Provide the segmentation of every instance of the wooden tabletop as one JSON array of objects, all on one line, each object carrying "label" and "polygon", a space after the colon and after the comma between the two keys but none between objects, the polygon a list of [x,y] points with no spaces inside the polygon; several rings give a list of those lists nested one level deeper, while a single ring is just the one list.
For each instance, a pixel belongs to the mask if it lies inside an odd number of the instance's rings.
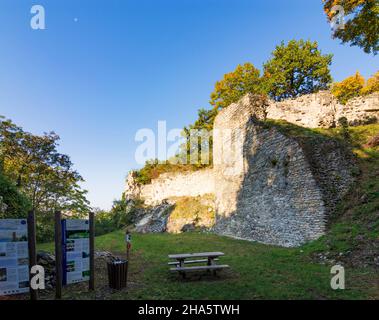
[{"label": "wooden tabletop", "polygon": [[169,259],[184,259],[198,257],[205,257],[212,258],[222,256],[224,256],[224,253],[220,252],[203,252],[201,253],[180,254],[176,254],[168,255]]}]

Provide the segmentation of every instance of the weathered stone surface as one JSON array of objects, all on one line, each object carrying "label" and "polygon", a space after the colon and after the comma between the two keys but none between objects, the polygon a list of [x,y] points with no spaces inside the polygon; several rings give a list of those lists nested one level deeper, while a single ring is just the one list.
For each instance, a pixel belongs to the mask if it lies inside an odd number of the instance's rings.
[{"label": "weathered stone surface", "polygon": [[340,104],[334,96],[328,91],[322,91],[314,94],[305,95],[295,99],[290,99],[279,102],[271,102],[267,108],[267,118],[277,120],[283,120],[303,127],[314,128],[320,127],[329,128],[334,127],[338,125],[338,119],[342,117],[346,117],[348,121],[349,125],[358,125],[378,121],[379,119],[379,93],[375,93],[364,97],[359,97],[352,99],[345,105]]},{"label": "weathered stone surface", "polygon": [[345,106],[339,105],[337,109],[335,117],[337,120],[342,117],[346,117],[350,126],[360,125],[369,123],[373,123],[379,121],[379,93],[375,93],[367,96],[354,98],[348,101],[348,102]]},{"label": "weathered stone surface", "polygon": [[151,183],[146,185],[137,185],[133,179],[133,173],[130,173],[127,179],[128,182],[125,190],[125,194],[128,199],[139,198],[143,199],[147,205],[155,205],[159,204],[163,201],[175,197],[194,197],[214,192],[214,182],[213,171],[209,169],[204,169],[199,171],[178,173],[165,173],[160,175],[157,179],[153,179]]},{"label": "weathered stone surface", "polygon": [[[221,111],[215,122],[215,131],[235,130],[242,133],[214,140],[214,154],[215,162],[214,169],[215,178],[216,218],[215,231],[220,234],[289,247],[296,246],[319,237],[325,232],[325,219],[334,208],[337,201],[345,194],[352,182],[353,159],[350,153],[333,140],[315,137],[307,141],[283,134],[275,127],[268,128],[255,114],[243,113],[240,108],[234,105]],[[243,141],[229,162],[215,161],[227,151],[224,147],[230,143],[230,138],[234,144],[239,140]]]},{"label": "weathered stone surface", "polygon": [[136,178],[136,173],[135,171],[131,171],[128,175],[126,180],[125,193],[124,191],[126,201],[132,201],[140,197],[141,189],[141,185],[137,183]]},{"label": "weathered stone surface", "polygon": [[202,195],[204,196],[192,197],[187,197],[179,199],[173,198],[172,201],[175,202],[175,206],[167,221],[167,232],[172,233],[188,232],[192,229],[203,230],[208,230],[213,227],[215,220],[215,211],[214,195]]},{"label": "weathered stone surface", "polygon": [[178,209],[177,204],[182,202],[184,198],[173,198],[168,201],[164,200],[161,204],[154,206],[149,206],[134,208],[134,231],[141,233],[158,233],[162,232],[177,233],[188,231],[192,225],[194,229],[203,230],[208,230],[214,225],[215,221],[214,204],[213,195],[203,195],[205,196],[191,197],[185,197],[189,204],[194,205],[195,210],[190,207],[186,207],[180,206]]},{"label": "weathered stone surface", "polygon": [[138,221],[135,225],[135,231],[139,233],[160,233],[166,231],[167,221],[169,215],[172,210],[174,205],[172,203],[164,202],[161,204],[153,207],[146,210],[141,220]]},{"label": "weathered stone surface", "polygon": [[[245,239],[286,246],[297,246],[309,240],[316,239],[325,232],[325,222],[339,200],[344,196],[353,181],[354,161],[351,152],[332,139],[317,137],[305,139],[288,135],[274,126],[269,127],[264,124],[265,119],[283,120],[306,128],[329,127],[337,126],[340,118],[345,117],[350,126],[378,121],[379,117],[379,93],[350,100],[346,105],[342,105],[327,91],[279,102],[270,101],[260,96],[249,94],[220,112],[215,121],[213,159],[215,168],[194,172],[163,174],[148,185],[141,186],[136,184],[133,176],[129,176],[125,194],[128,199],[142,198],[148,205],[157,206],[167,199],[171,201],[176,197],[195,197],[207,194],[215,194],[216,220],[215,232]],[[140,218],[139,230],[142,232],[161,231],[178,232],[185,226],[195,225],[191,217],[170,221],[170,215],[146,212]]]},{"label": "weathered stone surface", "polygon": [[55,256],[47,252],[43,251],[39,251],[38,253],[37,251],[37,264],[42,266],[43,268],[44,266],[45,274],[45,288],[47,289],[51,289],[55,286],[56,282],[55,261]]}]

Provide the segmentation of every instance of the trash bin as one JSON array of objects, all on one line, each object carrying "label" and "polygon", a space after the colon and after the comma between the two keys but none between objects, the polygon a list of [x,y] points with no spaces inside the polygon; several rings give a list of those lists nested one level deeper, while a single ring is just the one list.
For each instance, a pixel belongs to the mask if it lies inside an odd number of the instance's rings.
[{"label": "trash bin", "polygon": [[116,260],[114,261],[107,262],[108,276],[109,283],[109,287],[113,289],[119,290],[126,287],[127,283],[128,260]]}]

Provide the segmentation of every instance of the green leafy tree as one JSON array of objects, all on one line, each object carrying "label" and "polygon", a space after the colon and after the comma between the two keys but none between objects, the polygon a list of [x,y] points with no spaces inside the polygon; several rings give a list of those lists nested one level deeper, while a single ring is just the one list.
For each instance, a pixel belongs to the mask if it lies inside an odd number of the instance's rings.
[{"label": "green leafy tree", "polygon": [[352,76],[347,78],[340,82],[334,84],[331,91],[334,96],[343,104],[346,104],[348,100],[355,97],[360,96],[365,84],[365,80],[363,76],[358,72],[356,72],[356,74]]},{"label": "green leafy tree", "polygon": [[18,188],[30,199],[33,208],[38,211],[48,211],[56,209],[67,210],[74,212],[83,212],[89,210],[88,202],[85,196],[86,191],[81,189],[80,184],[84,180],[77,171],[73,169],[73,164],[67,155],[61,154],[57,151],[59,136],[53,132],[39,136],[33,135],[24,131],[9,120],[0,119],[0,159],[4,173],[8,177],[17,184]]},{"label": "green leafy tree", "polygon": [[350,43],[351,46],[357,46],[363,49],[367,53],[377,54],[379,47],[379,0],[323,0],[324,4],[324,11],[326,14],[329,22],[336,18],[337,11],[332,10],[334,6],[340,5],[344,10],[345,19],[347,19],[343,28],[337,28],[334,32],[333,37],[340,39],[344,43]]},{"label": "green leafy tree", "polygon": [[54,232],[54,219],[53,210],[60,210],[64,212],[69,212],[71,217],[81,217],[89,211],[89,203],[86,197],[86,191],[81,188],[80,183],[84,180],[77,171],[73,169],[73,165],[70,159],[67,155],[61,154],[57,151],[59,137],[53,132],[39,136],[33,135],[25,131],[9,120],[0,117],[0,164],[4,174],[13,184],[17,186],[18,191],[27,197],[30,202],[30,207],[36,211],[37,215],[37,241],[48,241],[52,239]]},{"label": "green leafy tree", "polygon": [[[225,74],[222,80],[217,82],[216,83],[214,90],[211,94],[211,98],[210,103],[214,109],[219,110],[228,106],[231,104],[236,102],[247,93],[255,93],[260,94],[265,93],[264,88],[262,85],[262,80],[260,76],[260,71],[254,67],[254,65],[250,63],[246,63],[243,65],[238,65],[236,69],[233,72]],[[211,115],[215,117],[215,114]]]},{"label": "green leafy tree", "polygon": [[264,64],[264,73],[266,89],[271,97],[278,101],[288,98],[293,98],[302,95],[316,92],[320,90],[327,89],[332,80],[330,73],[329,67],[332,61],[332,55],[323,55],[319,49],[317,42],[306,41],[302,40],[290,40],[287,45],[282,42],[272,53],[272,57],[268,62]]}]

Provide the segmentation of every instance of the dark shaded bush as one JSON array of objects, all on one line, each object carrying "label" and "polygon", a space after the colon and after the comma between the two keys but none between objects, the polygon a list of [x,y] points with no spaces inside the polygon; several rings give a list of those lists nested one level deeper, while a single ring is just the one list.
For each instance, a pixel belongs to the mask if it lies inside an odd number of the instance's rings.
[{"label": "dark shaded bush", "polygon": [[30,202],[17,188],[10,180],[3,175],[0,170],[0,218],[25,218],[28,212],[31,208]]}]

